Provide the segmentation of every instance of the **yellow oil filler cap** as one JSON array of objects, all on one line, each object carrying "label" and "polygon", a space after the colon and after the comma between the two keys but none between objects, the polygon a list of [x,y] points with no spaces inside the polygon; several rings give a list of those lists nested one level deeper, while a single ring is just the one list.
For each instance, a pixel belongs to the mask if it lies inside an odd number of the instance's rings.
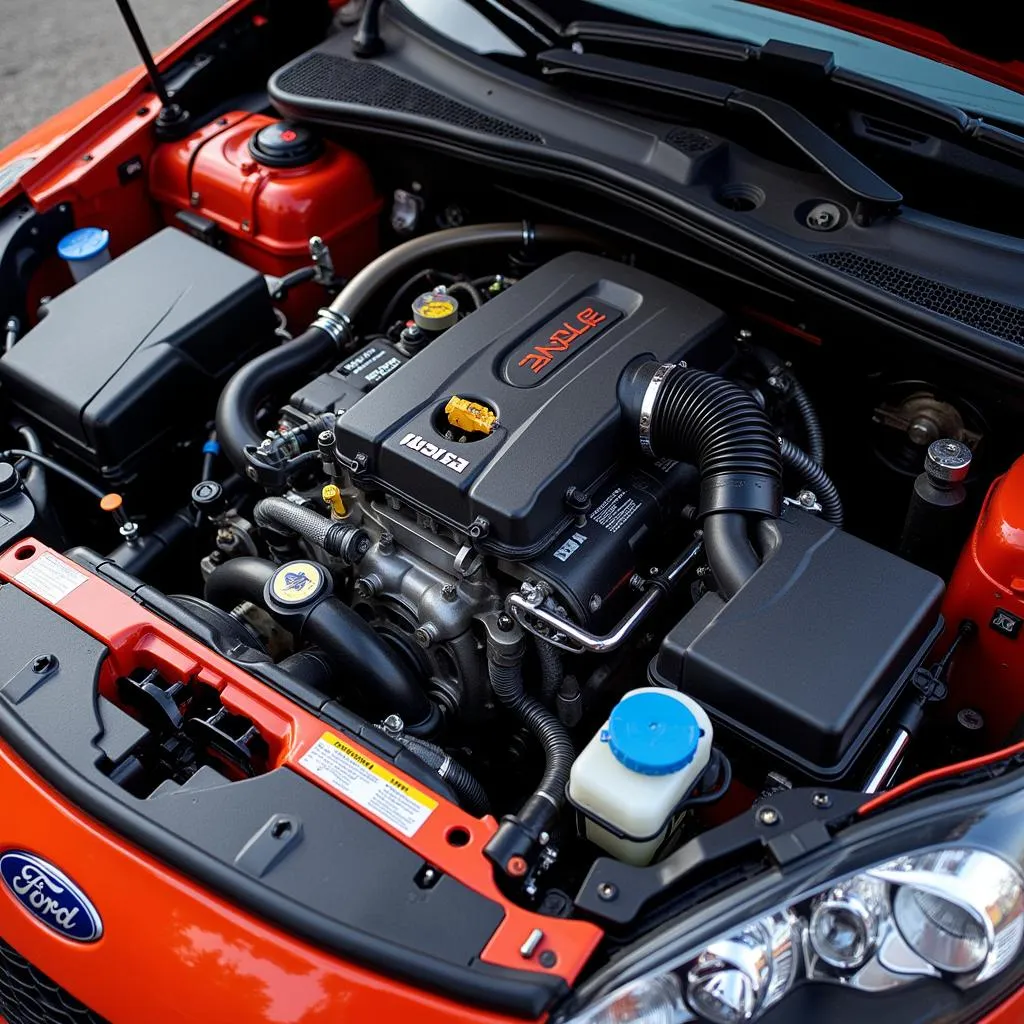
[{"label": "yellow oil filler cap", "polygon": [[497,414],[488,407],[477,402],[459,397],[454,395],[445,406],[445,411],[449,424],[456,429],[472,433],[490,434],[497,422]]}]

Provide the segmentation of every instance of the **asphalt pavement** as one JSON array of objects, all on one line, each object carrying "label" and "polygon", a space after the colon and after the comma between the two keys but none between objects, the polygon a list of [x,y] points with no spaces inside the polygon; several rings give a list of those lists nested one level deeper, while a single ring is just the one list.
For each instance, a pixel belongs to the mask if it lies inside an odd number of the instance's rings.
[{"label": "asphalt pavement", "polygon": [[[0,149],[32,127],[134,65],[140,63],[114,0],[0,0]],[[149,44],[156,51],[176,41],[189,29],[222,4],[222,0],[133,0],[132,5]]]}]

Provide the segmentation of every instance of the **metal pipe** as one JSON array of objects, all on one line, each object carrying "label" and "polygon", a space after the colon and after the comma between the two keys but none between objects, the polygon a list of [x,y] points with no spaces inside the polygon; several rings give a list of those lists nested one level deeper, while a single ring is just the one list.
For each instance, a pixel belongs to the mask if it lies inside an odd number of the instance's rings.
[{"label": "metal pipe", "polygon": [[[699,536],[690,546],[666,571],[658,584],[650,586],[641,599],[609,633],[599,636],[575,624],[562,616],[534,604],[523,594],[513,593],[506,599],[507,611],[526,631],[563,650],[573,653],[608,653],[622,646],[639,625],[643,622],[679,577],[685,573],[703,553],[703,540]],[[537,620],[549,628],[550,634],[542,633],[531,619]],[[571,643],[558,639],[559,633]]]},{"label": "metal pipe", "polygon": [[887,788],[900,764],[912,737],[910,732],[903,727],[899,727],[889,745],[871,775],[863,790],[867,794],[875,794]]}]

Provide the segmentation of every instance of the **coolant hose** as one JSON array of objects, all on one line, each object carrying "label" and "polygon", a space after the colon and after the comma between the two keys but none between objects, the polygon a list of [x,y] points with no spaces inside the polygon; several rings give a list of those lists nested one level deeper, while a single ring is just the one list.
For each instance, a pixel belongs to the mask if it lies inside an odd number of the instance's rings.
[{"label": "coolant hose", "polygon": [[[361,691],[367,702],[384,715],[395,713],[401,716],[408,731],[414,735],[430,735],[439,723],[439,709],[431,702],[409,664],[355,612],[335,597],[329,595],[285,624],[304,639],[322,649],[346,680]],[[279,567],[271,561],[243,555],[217,566],[205,582],[205,598],[213,604],[228,611],[243,602],[249,601],[279,618],[265,600],[265,587]]]},{"label": "coolant hose", "polygon": [[408,274],[419,265],[449,253],[480,246],[520,247],[534,244],[593,245],[593,237],[575,229],[559,226],[532,226],[520,222],[469,225],[443,230],[414,238],[383,253],[352,277],[309,329],[300,336],[253,359],[235,372],[220,396],[216,414],[217,437],[226,456],[243,475],[248,475],[244,447],[258,446],[263,439],[255,422],[261,404],[275,392],[280,392],[314,372],[334,351],[342,349],[352,340],[351,324],[370,300],[393,278]]},{"label": "coolant hose", "polygon": [[844,511],[838,491],[834,483],[821,466],[808,454],[783,437],[780,441],[783,461],[786,467],[796,473],[816,497],[822,508],[822,518],[838,528],[842,528],[844,521]]},{"label": "coolant hose", "polygon": [[320,513],[279,497],[270,497],[259,501],[254,507],[254,520],[259,527],[286,534],[296,534],[312,545],[355,565],[371,547],[371,538],[365,530],[347,523],[337,522]]},{"label": "coolant hose", "polygon": [[649,455],[696,463],[701,481],[698,513],[703,522],[705,548],[712,573],[723,597],[730,598],[755,572],[760,562],[750,542],[750,522],[755,519],[779,517],[782,498],[782,464],[779,441],[766,414],[747,390],[715,374],[676,365],[645,362],[628,367],[620,381],[620,397],[627,422],[635,428],[642,451]]},{"label": "coolant hose", "polygon": [[526,726],[536,739],[544,753],[545,767],[542,777],[534,792],[516,815],[517,824],[534,837],[549,828],[563,804],[565,789],[576,753],[568,734],[558,719],[537,701],[526,695],[523,679],[521,660],[513,664],[504,663],[490,656],[488,665],[491,687],[499,702]]},{"label": "coolant hose", "polygon": [[430,742],[404,733],[393,738],[414,754],[430,768],[444,781],[449,784],[458,797],[461,806],[476,817],[481,817],[490,813],[490,802],[481,784],[463,765],[447,754],[443,748]]}]

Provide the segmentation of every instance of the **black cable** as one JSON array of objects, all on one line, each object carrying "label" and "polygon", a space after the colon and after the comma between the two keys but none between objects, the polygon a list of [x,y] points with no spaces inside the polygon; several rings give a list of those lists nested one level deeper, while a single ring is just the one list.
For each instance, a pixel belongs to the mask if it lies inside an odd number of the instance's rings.
[{"label": "black cable", "polygon": [[782,459],[785,466],[798,474],[809,490],[813,491],[822,508],[822,519],[839,528],[843,528],[844,510],[837,488],[821,466],[814,461],[810,456],[785,438],[780,438]]},{"label": "black cable", "polygon": [[808,394],[798,379],[774,352],[762,347],[756,347],[751,350],[766,372],[771,376],[782,378],[788,383],[788,397],[795,407],[803,426],[807,441],[807,453],[819,465],[824,465],[825,451],[823,430],[816,410]]},{"label": "black cable", "polygon": [[32,461],[63,477],[100,500],[104,498],[108,492],[103,491],[70,469],[42,454],[22,449],[10,449],[0,453],[0,460],[9,461],[12,457]]},{"label": "black cable", "polygon": [[476,309],[481,308],[485,301],[484,297],[474,285],[467,281],[460,281],[458,280],[447,286],[448,293],[454,293],[462,292],[468,296]]}]

